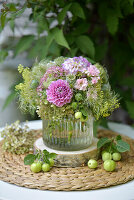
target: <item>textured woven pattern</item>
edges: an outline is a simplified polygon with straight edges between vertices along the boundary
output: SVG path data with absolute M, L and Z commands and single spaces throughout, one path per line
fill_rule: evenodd
M 101 160 L 98 161 L 99 165 L 97 169 L 89 169 L 87 166 L 74 168 L 59 168 L 53 167 L 51 171 L 46 173 L 41 172 L 39 173 L 32 173 L 30 170 L 30 166 L 24 166 L 23 161 L 24 155 L 18 156 L 20 155 L 16 155 L 9 153 L 3 153 L 1 148 L 2 142 L 0 144 L 0 179 L 4 181 L 28 188 L 36 188 L 42 190 L 60 190 L 64 191 L 83 190 L 87 190 L 100 188 L 107 187 L 124 183 L 130 180 L 134 179 L 134 140 L 133 140 L 125 136 L 122 137 L 131 145 L 131 151 L 128 153 L 124 153 L 121 161 L 117 162 L 117 166 L 115 172 L 107 172 L 103 169 L 103 165 Z M 111 137 L 117 135 L 113 131 L 101 130 L 99 132 L 99 137 L 106 136 Z

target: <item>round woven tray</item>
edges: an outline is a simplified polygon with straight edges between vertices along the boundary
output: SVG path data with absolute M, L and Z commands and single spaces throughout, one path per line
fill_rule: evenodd
M 117 162 L 117 166 L 115 172 L 106 172 L 103 168 L 103 164 L 101 160 L 97 160 L 99 164 L 97 169 L 90 169 L 86 166 L 74 168 L 59 168 L 53 167 L 50 172 L 44 173 L 43 172 L 37 173 L 32 173 L 30 170 L 30 166 L 25 166 L 23 163 L 24 155 L 17 155 L 9 153 L 2 152 L 2 141 L 0 144 L 0 179 L 4 181 L 28 188 L 34 188 L 42 190 L 68 191 L 79 190 L 87 190 L 100 188 L 107 187 L 124 183 L 133 179 L 134 179 L 134 140 L 131 139 L 123 135 L 123 139 L 127 141 L 131 147 L 131 151 L 123 154 L 121 162 Z M 111 137 L 117 135 L 117 134 L 111 131 L 105 130 L 99 130 L 99 137 L 105 136 L 106 137 Z M 37 133 L 41 133 L 38 130 Z

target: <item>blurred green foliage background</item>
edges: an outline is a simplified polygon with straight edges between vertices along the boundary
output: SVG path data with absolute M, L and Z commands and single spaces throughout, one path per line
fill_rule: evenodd
M 26 20 L 36 24 L 36 31 L 29 35 L 24 35 L 12 44 L 9 44 L 6 48 L 2 47 L 0 49 L 0 61 L 4 61 L 8 55 L 9 50 L 13 51 L 14 57 L 26 51 L 28 58 L 38 58 L 38 60 L 48 57 L 52 59 L 58 56 L 68 56 L 70 57 L 82 55 L 102 64 L 107 68 L 109 75 L 112 88 L 121 96 L 121 109 L 127 112 L 125 122 L 134 125 L 134 49 L 134 0 L 79 0 L 36 0 L 26 0 L 23 5 L 22 2 L 18 3 L 9 3 L 6 1 L 2 6 L 0 19 L 1 25 L 0 29 L 1 33 L 8 22 L 13 32 L 15 28 L 15 20 L 20 17 L 26 9 L 30 9 L 30 14 Z

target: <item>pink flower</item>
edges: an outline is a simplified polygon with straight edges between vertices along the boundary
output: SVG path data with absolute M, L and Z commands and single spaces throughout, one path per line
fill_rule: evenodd
M 49 68 L 48 69 L 45 74 L 44 73 L 43 80 L 45 80 L 46 82 L 47 78 L 53 77 L 54 78 L 58 78 L 64 75 L 64 71 L 65 72 L 63 68 L 58 66 L 53 66 Z
M 91 79 L 92 84 L 96 84 L 100 78 L 101 77 L 91 77 L 92 81 Z
M 87 69 L 87 70 L 83 71 L 89 76 L 99 76 L 100 71 L 99 71 L 95 65 L 90 65 Z
M 83 79 L 77 79 L 77 80 L 74 87 L 79 90 L 81 90 L 85 91 L 88 85 L 88 82 L 86 78 L 81 78 Z
M 71 102 L 71 99 L 73 95 L 73 91 L 72 90 L 67 82 L 67 81 L 60 79 L 56 81 L 54 81 L 51 83 L 46 91 L 47 96 L 47 100 L 51 103 L 52 103 L 58 107 L 61 107 L 66 104 Z

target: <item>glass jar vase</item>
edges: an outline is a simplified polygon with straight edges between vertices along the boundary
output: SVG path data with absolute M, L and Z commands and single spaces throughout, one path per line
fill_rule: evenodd
M 57 150 L 70 151 L 74 151 L 81 150 L 87 148 L 92 144 L 93 138 L 93 117 L 91 116 L 89 116 L 87 121 L 83 122 L 80 121 L 70 117 L 71 118 L 66 119 L 56 120 L 49 120 L 43 119 L 43 140 L 45 145 L 53 149 Z

